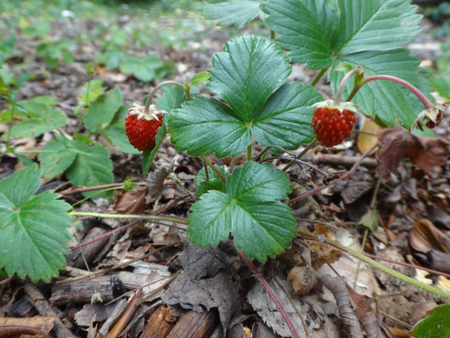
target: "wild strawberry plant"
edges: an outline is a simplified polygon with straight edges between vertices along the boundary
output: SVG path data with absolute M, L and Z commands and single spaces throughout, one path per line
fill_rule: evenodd
M 168 82 L 157 86 L 142 109 L 150 115 L 156 110 L 150 105 L 155 91 L 166 84 L 177 85 L 158 104 L 158 109 L 167 111 L 155 137 L 155 147 L 143 152 L 143 172 L 147 171 L 167 131 L 176 149 L 201 158 L 205 164 L 195 180 L 196 200 L 187 219 L 189 240 L 206 247 L 232 238 L 236 247 L 248 257 L 263 261 L 280 253 L 289 246 L 296 235 L 295 222 L 287 199 L 292 187 L 284 172 L 291 164 L 280 170 L 259 160 L 265 155 L 253 157 L 252 147 L 256 142 L 278 154 L 282 149 L 296 151 L 300 145 L 322 140 L 333 141 L 324 145 L 332 146 L 345 138 L 354 122 L 353 112 L 357 111 L 387 126 L 401 125 L 408 128 L 428 120 L 438 124 L 446 109 L 430 101 L 429 87 L 418 66 L 420 61 L 400 46 L 411 41 L 419 31 L 418 24 L 420 20 L 409 0 L 304 0 L 269 0 L 265 1 L 231 1 L 227 7 L 223 4 L 207 5 L 206 14 L 224 24 L 241 24 L 259 15 L 264 18 L 275 39 L 253 36 L 236 37 L 224 45 L 223 51 L 213 55 L 210 73 L 200 73 L 187 83 Z M 17 202 L 7 193 L 0 193 L 0 236 L 0 247 L 21 237 L 19 231 L 33 227 L 31 217 L 28 224 L 14 223 L 36 191 L 32 189 Z M 318 112 L 313 121 L 314 105 L 328 105 L 314 87 L 325 73 L 336 95 L 331 106 L 343 112 L 349 107 L 352 114 L 345 116 L 343 125 L 340 115 Z M 85 115 L 86 130 L 108 136 L 107 130 L 120 115 L 123 122 L 128 110 L 121 109 L 121 114 Z M 292 70 L 291 62 L 302 63 L 308 68 L 317 70 L 317 76 L 311 84 L 286 81 Z M 29 273 L 33 280 L 50 278 L 62 264 L 52 258 L 47 261 L 51 268 L 46 275 L 32 274 L 6 259 L 0 260 L 0 265 L 9 273 Z M 78 161 L 85 161 L 81 154 L 87 153 L 85 136 L 79 135 L 73 140 L 57 139 L 50 145 L 65 154 L 64 149 L 76 147 Z M 31 167 L 4 180 L 4 185 L 13 186 L 24 175 L 34 175 L 35 185 L 41 172 Z M 191 96 L 190 86 L 204 81 L 212 95 Z M 233 159 L 229 167 L 213 165 L 208 157 L 214 155 L 221 158 L 231 155 Z M 99 102 L 99 107 L 117 104 L 114 92 Z M 247 162 L 235 168 L 235 158 L 245 152 Z M 65 247 L 64 235 L 54 239 L 54 246 Z M 58 168 L 62 163 L 53 158 L 51 168 Z M 43 209 L 52 206 L 57 195 L 52 194 L 53 201 L 43 205 Z M 59 207 L 58 215 L 63 215 L 64 204 L 53 204 Z M 72 155 L 67 155 L 67 163 L 73 163 Z M 67 223 L 59 221 L 60 231 Z M 40 208 L 31 208 L 31 212 L 41 212 Z M 338 137 L 327 135 L 336 130 Z M 242 11 L 240 18 L 236 10 Z

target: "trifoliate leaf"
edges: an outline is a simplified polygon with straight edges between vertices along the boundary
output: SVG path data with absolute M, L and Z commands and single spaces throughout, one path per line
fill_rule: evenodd
M 204 168 L 200 170 L 195 179 L 194 184 L 196 188 L 196 200 L 199 200 L 202 195 L 207 192 L 211 190 L 217 190 L 226 193 L 226 188 L 225 184 L 219 176 L 210 168 L 208 168 L 209 180 L 206 179 L 205 171 Z M 230 175 L 225 169 L 224 167 L 215 166 L 225 177 L 227 180 Z
M 191 241 L 204 247 L 217 245 L 220 241 L 227 240 L 231 231 L 237 249 L 244 252 L 247 257 L 251 259 L 256 258 L 263 262 L 269 257 L 273 257 L 280 253 L 291 244 L 292 239 L 296 233 L 294 228 L 295 220 L 291 214 L 290 208 L 278 200 L 285 198 L 290 191 L 290 185 L 283 173 L 270 165 L 247 162 L 244 166 L 238 167 L 228 179 L 226 185 L 226 192 L 211 190 L 203 195 L 192 207 L 193 212 L 188 217 L 189 228 L 187 232 Z
M 240 26 L 248 22 L 253 20 L 260 13 L 260 5 L 262 1 L 235 0 L 233 1 L 205 5 L 204 14 L 207 19 L 215 20 L 219 20 L 219 25 L 224 26 L 233 25 Z
M 122 102 L 122 96 L 119 88 L 115 88 L 114 90 L 108 93 L 103 95 L 95 102 L 91 104 L 84 120 L 85 125 L 87 130 L 92 134 L 98 131 L 99 129 L 107 127 L 111 122 L 115 114 L 119 109 Z
M 237 156 L 250 144 L 253 138 L 265 145 L 271 144 L 288 149 L 296 149 L 301 142 L 310 142 L 314 135 L 311 126 L 312 110 L 309 106 L 323 99 L 312 87 L 297 83 L 286 84 L 282 81 L 291 71 L 289 61 L 277 45 L 263 38 L 251 36 L 244 36 L 230 41 L 224 48 L 224 52 L 216 54 L 213 59 L 213 67 L 210 71 L 212 75 L 207 87 L 212 91 L 222 96 L 227 105 L 215 99 L 198 96 L 192 101 L 184 103 L 181 108 L 173 111 L 169 117 L 169 130 L 177 150 L 187 150 L 190 156 L 210 155 L 215 152 L 218 157 L 224 157 L 228 155 Z
M 139 80 L 144 82 L 148 82 L 154 79 L 156 75 L 156 70 L 163 65 L 162 61 L 158 58 L 154 56 L 149 56 L 142 58 L 131 57 L 129 56 L 122 60 L 119 67 L 121 72 L 127 74 L 131 74 L 135 76 Z
M 398 48 L 413 41 L 414 36 L 420 32 L 418 25 L 421 17 L 415 13 L 416 7 L 411 5 L 410 0 L 307 0 L 303 1 L 293 0 L 269 0 L 264 6 L 264 10 L 269 16 L 266 20 L 270 28 L 278 34 L 276 40 L 282 48 L 290 52 L 289 56 L 294 62 L 305 63 L 308 68 L 315 69 L 326 68 L 330 66 L 333 58 L 338 58 L 358 52 L 377 50 L 386 50 Z
M 65 113 L 59 110 L 55 110 L 42 103 L 31 103 L 27 105 L 28 117 L 22 122 L 20 122 L 12 126 L 10 130 L 10 135 L 16 137 L 36 137 L 44 133 L 63 126 L 67 123 L 67 118 Z
M 113 172 L 113 166 L 106 148 L 99 143 L 91 140 L 81 135 L 76 135 L 74 140 L 71 144 L 77 154 L 77 155 L 73 163 L 66 172 L 66 176 L 70 179 L 73 185 L 87 186 L 87 187 L 112 183 L 114 181 Z M 86 198 L 96 192 L 88 192 L 83 194 Z M 111 194 L 106 195 L 111 197 Z
M 41 279 L 47 282 L 53 277 L 58 275 L 58 270 L 64 268 L 66 264 L 65 254 L 69 252 L 67 244 L 72 238 L 66 229 L 72 225 L 71 218 L 65 211 L 70 209 L 70 205 L 57 199 L 61 196 L 48 191 L 34 196 L 41 183 L 40 178 L 42 171 L 37 169 L 37 165 L 32 165 L 14 174 L 0 182 L 0 268 L 4 268 L 8 275 L 16 274 L 23 278 L 27 275 L 34 283 Z
M 43 171 L 44 177 L 48 179 L 52 178 L 57 175 L 62 174 L 73 162 L 77 154 L 71 146 L 71 142 L 68 140 L 61 137 L 57 140 L 51 140 L 47 142 L 42 150 L 39 154 L 39 160 L 41 163 L 41 168 Z

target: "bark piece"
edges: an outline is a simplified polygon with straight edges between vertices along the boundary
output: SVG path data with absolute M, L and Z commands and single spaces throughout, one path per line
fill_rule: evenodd
M 172 314 L 172 310 L 164 306 L 160 306 L 152 315 L 147 323 L 143 332 L 140 338 L 166 338 L 169 334 L 172 329 L 175 325 L 176 319 Z
M 86 246 L 75 250 L 68 255 L 67 259 L 68 265 L 78 268 L 84 268 L 85 264 L 81 253 L 82 251 L 87 263 L 89 263 L 93 261 L 101 250 L 102 250 L 109 239 L 106 237 Z M 83 239 L 82 243 L 88 242 L 101 236 L 109 232 L 108 231 L 98 227 L 94 227 L 96 228 L 91 229 L 87 235 Z
M 49 333 L 53 328 L 56 317 L 42 317 L 20 318 L 16 318 L 0 317 L 0 338 L 5 338 L 23 335 L 49 335 Z
M 202 338 L 207 337 L 211 334 L 218 323 L 218 317 L 216 311 L 200 312 L 188 311 L 180 317 L 179 321 L 177 322 L 175 326 L 167 337 L 168 338 L 178 338 L 182 337 L 197 338 Z
M 101 328 L 98 333 L 99 333 L 100 337 L 105 337 L 109 330 L 113 325 L 119 317 L 120 317 L 127 305 L 127 300 L 125 299 L 120 299 L 116 304 L 116 306 L 110 317 L 108 318 Z
M 272 330 L 262 323 L 257 322 L 257 323 L 254 324 L 252 330 L 252 337 L 257 338 L 277 338 L 277 337 L 273 332 Z

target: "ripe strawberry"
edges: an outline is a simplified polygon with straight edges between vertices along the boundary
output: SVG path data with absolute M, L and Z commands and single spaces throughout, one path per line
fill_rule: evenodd
M 349 136 L 354 124 L 356 120 L 355 113 L 357 110 L 355 106 L 350 103 L 343 103 L 338 106 L 334 106 L 332 101 L 327 101 L 316 104 L 312 120 L 312 126 L 317 139 L 319 143 L 327 147 L 331 147 L 340 144 L 343 140 Z
M 155 145 L 155 138 L 158 130 L 162 123 L 162 111 L 154 110 L 153 105 L 150 109 L 151 113 L 144 113 L 143 107 L 135 105 L 135 107 L 130 109 L 126 117 L 125 130 L 130 143 L 136 150 L 144 151 L 152 149 Z

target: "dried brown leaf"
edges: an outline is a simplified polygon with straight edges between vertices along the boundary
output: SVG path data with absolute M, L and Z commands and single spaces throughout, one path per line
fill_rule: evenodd
M 118 212 L 124 214 L 140 214 L 144 213 L 146 204 L 146 196 L 148 191 L 147 187 L 138 187 L 136 192 L 129 192 L 124 190 L 120 190 L 120 192 L 116 192 L 116 199 L 113 208 Z
M 162 191 L 165 179 L 172 173 L 173 167 L 173 163 L 164 163 L 156 169 L 153 173 L 149 173 L 147 180 L 147 186 L 149 190 L 149 194 L 154 198 L 160 197 Z
M 312 266 L 314 269 L 318 269 L 327 263 L 330 264 L 340 259 L 343 253 L 339 250 L 335 249 L 329 245 L 319 242 L 309 242 L 309 248 L 311 251 L 311 256 Z
M 380 133 L 379 140 L 381 147 L 378 154 L 379 159 L 385 169 L 395 173 L 401 160 L 408 157 L 412 163 L 416 165 L 427 173 L 434 167 L 444 165 L 449 155 L 449 141 L 442 139 L 436 139 L 417 136 L 400 127 L 389 128 Z

